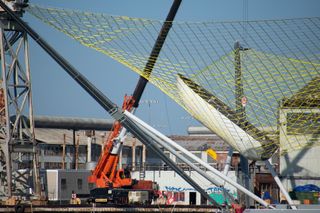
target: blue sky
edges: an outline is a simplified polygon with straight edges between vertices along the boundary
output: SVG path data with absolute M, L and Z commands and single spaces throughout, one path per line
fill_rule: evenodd
M 31 66 L 34 106 L 35 115 L 68 116 L 104 118 L 109 118 L 109 115 L 66 74 L 47 54 L 30 39 Z M 132 93 L 138 80 L 139 76 L 124 66 L 102 54 L 79 44 L 65 35 L 51 28 L 28 14 L 25 14 L 24 19 L 41 35 L 78 69 L 82 73 L 112 100 L 120 106 L 124 95 Z M 30 2 L 36 4 L 94 12 L 100 12 L 115 15 L 121 15 L 153 19 L 164 20 L 172 3 L 171 0 L 49 0 L 30 0 Z M 196 121 L 190 118 L 184 110 L 156 88 L 149 84 L 141 100 L 151 100 L 155 103 L 147 104 L 141 104 L 136 114 L 140 117 L 166 134 L 186 134 L 187 126 L 198 125 Z M 246 0 L 183 0 L 175 20 L 186 21 L 231 20 L 244 20 L 244 14 L 243 5 Z M 248 6 L 248 19 L 253 20 L 304 17 L 314 17 L 320 15 L 320 0 L 247 0 Z

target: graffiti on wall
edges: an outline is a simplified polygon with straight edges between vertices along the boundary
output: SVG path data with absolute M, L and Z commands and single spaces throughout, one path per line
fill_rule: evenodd
M 214 186 L 212 187 L 208 187 L 206 190 L 206 191 L 217 203 L 222 204 L 226 201 L 225 198 L 224 189 L 225 188 L 221 187 Z M 179 187 L 171 186 L 164 186 L 164 191 L 175 192 L 180 192 L 195 191 L 194 188 Z M 238 196 L 236 191 L 232 191 L 228 189 L 225 189 L 228 193 L 229 193 L 235 198 L 239 197 Z
M 229 193 L 231 195 L 236 199 L 238 196 L 236 192 L 237 191 L 232 191 L 223 187 L 209 187 L 206 191 L 217 203 L 222 204 L 226 202 L 229 203 L 229 201 L 225 198 L 226 196 L 224 192 L 225 191 Z
M 196 191 L 192 188 L 179 187 L 169 186 L 165 186 L 164 189 L 165 187 L 165 191 L 181 192 L 190 191 Z

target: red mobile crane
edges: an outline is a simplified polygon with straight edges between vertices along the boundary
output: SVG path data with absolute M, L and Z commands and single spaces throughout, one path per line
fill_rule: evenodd
M 97 187 L 102 188 L 107 187 L 116 188 L 129 187 L 133 185 L 133 181 L 123 169 L 118 169 L 117 171 L 117 167 L 119 160 L 119 156 L 117 153 L 113 153 L 114 144 L 116 144 L 118 139 L 119 134 L 121 129 L 121 124 L 117 120 L 113 125 L 112 130 L 107 139 L 104 145 L 103 153 L 101 155 L 95 168 L 92 172 L 92 174 L 88 179 L 89 183 L 95 183 Z M 134 102 L 131 96 L 125 96 L 123 104 L 122 109 L 131 111 Z
M 130 175 L 130 171 L 123 169 L 116 169 L 119 161 L 119 153 L 121 149 L 122 145 L 121 144 L 119 149 L 119 143 L 122 143 L 120 134 L 122 127 L 119 121 L 116 121 L 113 125 L 112 131 L 110 133 L 104 145 L 104 148 L 97 165 L 93 171 L 91 176 L 89 176 L 88 181 L 90 183 L 94 183 L 97 188 L 91 191 L 91 198 L 87 201 L 92 202 L 102 202 L 125 203 L 129 203 L 128 196 L 130 191 L 139 191 L 145 194 L 144 199 L 139 201 L 141 202 L 150 204 L 153 199 L 157 197 L 158 186 L 155 182 L 146 180 L 138 180 L 132 179 Z M 125 96 L 123 104 L 121 109 L 131 111 L 134 105 L 134 100 L 132 96 Z

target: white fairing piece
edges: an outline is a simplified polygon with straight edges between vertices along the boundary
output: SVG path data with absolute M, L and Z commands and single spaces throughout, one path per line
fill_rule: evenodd
M 261 160 L 262 156 L 261 155 L 263 151 L 262 144 L 256 140 L 228 118 L 221 113 L 210 104 L 202 98 L 195 92 L 179 77 L 177 79 L 177 87 L 181 100 L 188 111 L 198 120 L 204 125 L 219 136 L 231 146 L 238 151 L 247 158 L 253 160 Z

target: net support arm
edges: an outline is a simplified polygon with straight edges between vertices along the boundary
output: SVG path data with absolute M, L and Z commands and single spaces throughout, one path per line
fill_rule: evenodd
M 149 57 L 143 71 L 144 74 L 145 72 L 146 78 L 150 76 L 159 55 L 166 38 L 170 30 L 172 25 L 172 21 L 173 21 L 182 1 L 183 0 L 174 0 L 169 12 L 164 23 L 163 24 L 161 29 L 155 42 Z M 139 106 L 139 103 L 145 88 L 148 82 L 148 81 L 145 77 L 140 76 L 133 93 L 132 98 L 134 101 L 133 107 L 130 111 L 134 113 L 136 108 Z M 118 140 L 114 144 L 115 146 L 111 153 L 119 153 L 121 150 L 120 146 L 121 147 L 120 143 L 125 139 L 122 138 L 126 136 L 126 129 L 122 128 L 119 135 Z
M 147 78 L 150 76 L 158 57 L 163 46 L 166 38 L 172 26 L 172 22 L 174 19 L 177 12 L 182 1 L 183 0 L 174 0 L 166 19 L 162 26 L 162 27 L 157 38 L 150 55 L 143 71 L 145 77 L 140 76 L 140 77 L 133 94 L 133 99 L 135 100 L 134 107 L 137 108 L 139 104 L 140 99 L 145 88 L 148 82 Z

